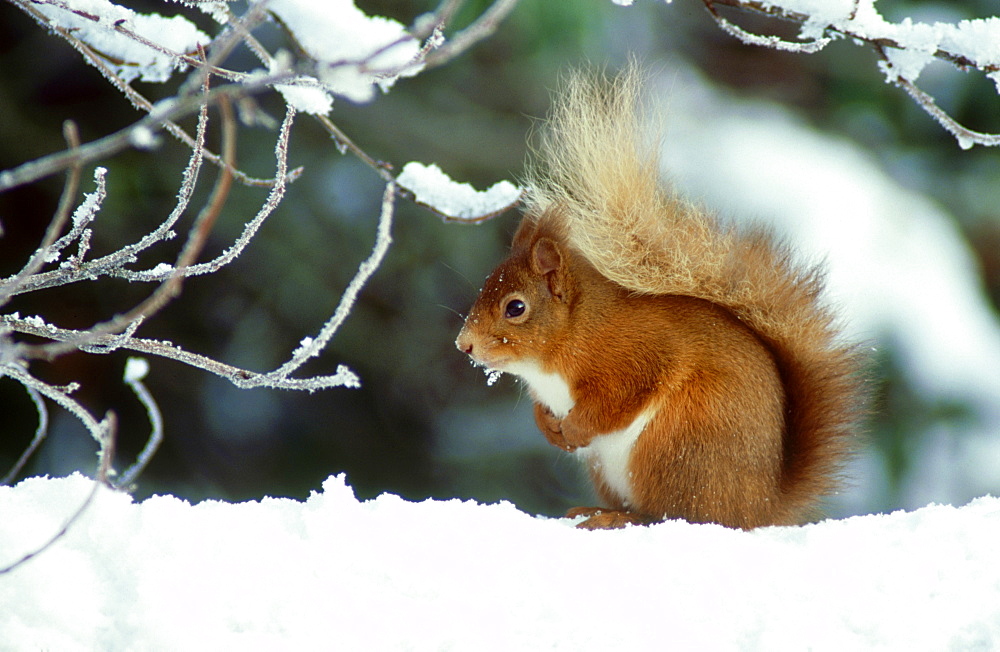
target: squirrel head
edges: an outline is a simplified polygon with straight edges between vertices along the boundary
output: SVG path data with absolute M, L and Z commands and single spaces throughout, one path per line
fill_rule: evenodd
M 573 311 L 579 295 L 579 285 L 572 269 L 574 256 L 550 219 L 538 218 L 529 215 L 524 218 L 515 235 L 510 254 L 489 276 L 468 315 L 456 342 L 457 348 L 470 356 L 475 363 L 490 370 L 513 371 L 519 361 L 543 364 L 557 343 L 566 340 L 573 321 Z

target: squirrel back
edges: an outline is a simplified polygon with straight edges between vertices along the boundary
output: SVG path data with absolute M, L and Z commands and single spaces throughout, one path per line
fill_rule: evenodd
M 796 265 L 789 250 L 765 229 L 723 225 L 714 215 L 665 191 L 661 184 L 656 138 L 650 138 L 639 98 L 643 77 L 634 65 L 615 79 L 579 72 L 572 75 L 549 117 L 527 184 L 526 214 L 514 239 L 511 256 L 490 276 L 459 337 L 458 346 L 480 363 L 511 371 L 525 378 L 536 398 L 536 421 L 551 442 L 570 450 L 590 450 L 596 488 L 618 515 L 599 517 L 599 509 L 576 510 L 592 517 L 585 527 L 617 526 L 677 516 L 740 527 L 801 522 L 814 516 L 818 500 L 836 489 L 845 458 L 852 447 L 860 411 L 859 353 L 840 339 L 834 314 L 820 300 L 824 277 L 819 269 Z M 691 485 L 710 482 L 728 486 L 724 508 L 710 509 L 695 486 L 681 486 L 687 467 L 680 460 L 687 455 Z M 629 425 L 608 435 L 610 420 L 586 415 L 619 410 L 634 397 L 639 407 L 628 411 Z M 621 458 L 630 481 L 599 468 Z M 640 505 L 645 483 L 667 496 Z M 530 308 L 529 317 L 509 315 L 512 300 Z M 676 444 L 684 436 L 713 443 Z M 758 460 L 749 466 L 733 460 L 751 456 Z

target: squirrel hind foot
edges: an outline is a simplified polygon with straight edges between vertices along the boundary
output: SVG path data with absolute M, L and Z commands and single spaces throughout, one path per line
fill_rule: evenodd
M 605 529 L 619 529 L 631 525 L 648 525 L 659 522 L 661 520 L 647 515 L 625 510 L 608 509 L 597 507 L 575 507 L 566 512 L 566 518 L 575 518 L 587 515 L 587 519 L 576 525 L 577 528 L 590 530 Z

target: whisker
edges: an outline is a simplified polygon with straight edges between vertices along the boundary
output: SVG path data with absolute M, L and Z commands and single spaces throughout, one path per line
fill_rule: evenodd
M 455 314 L 461 319 L 465 322 L 466 315 L 444 304 L 436 304 L 436 308 L 437 307 L 443 308 Z

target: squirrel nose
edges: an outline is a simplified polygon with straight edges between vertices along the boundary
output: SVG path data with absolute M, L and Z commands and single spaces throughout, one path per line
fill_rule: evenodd
M 474 347 L 470 337 L 464 328 L 463 328 L 455 342 L 457 348 L 464 353 L 468 355 L 472 354 Z

